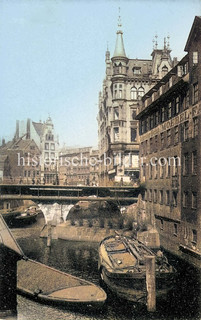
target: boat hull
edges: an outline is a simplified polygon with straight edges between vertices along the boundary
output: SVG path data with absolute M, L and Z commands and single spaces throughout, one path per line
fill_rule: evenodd
M 98 309 L 102 307 L 106 300 L 107 296 L 104 290 L 92 283 L 65 273 L 35 261 L 28 259 L 27 261 L 19 260 L 17 269 L 18 275 L 17 287 L 18 293 L 30 298 L 41 303 L 50 304 L 56 306 L 63 306 L 64 308 L 81 309 Z
M 99 248 L 99 260 L 98 265 L 101 283 L 105 284 L 114 294 L 123 299 L 133 302 L 146 303 L 147 299 L 146 269 L 145 260 L 140 259 L 140 249 L 137 256 L 137 246 L 135 246 L 134 252 L 136 256 L 130 251 L 128 251 L 119 237 L 117 243 L 114 236 L 110 236 L 102 241 Z M 164 265 L 156 266 L 155 278 L 156 284 L 156 299 L 166 299 L 169 292 L 173 289 L 176 272 L 174 268 L 168 264 Z M 134 244 L 141 246 L 144 251 L 145 246 L 136 240 Z M 155 254 L 147 248 L 149 254 Z

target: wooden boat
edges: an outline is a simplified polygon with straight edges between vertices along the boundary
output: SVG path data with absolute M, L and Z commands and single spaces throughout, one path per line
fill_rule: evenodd
M 90 282 L 60 271 L 35 261 L 30 259 L 26 261 L 22 260 L 18 261 L 17 272 L 17 287 L 19 293 L 40 302 L 48 304 L 64 306 L 68 308 L 95 309 L 102 307 L 106 300 L 107 296 L 104 290 Z
M 19 208 L 11 209 L 4 209 L 0 211 L 0 212 L 6 223 L 9 227 L 12 227 L 14 225 L 16 217 L 19 216 L 20 216 L 21 212 L 22 212 L 22 208 L 20 206 Z
M 108 288 L 119 297 L 129 301 L 146 303 L 147 292 L 146 291 L 146 268 L 145 257 L 155 255 L 156 297 L 157 298 L 166 298 L 167 294 L 173 287 L 176 271 L 168 262 L 166 257 L 159 251 L 155 253 L 136 239 L 116 235 L 118 236 L 110 236 L 106 238 L 100 243 L 99 252 L 99 259 L 98 266 L 100 274 L 100 281 L 107 285 Z
M 9 227 L 18 227 L 33 223 L 36 221 L 37 217 L 37 216 L 41 210 L 36 206 L 24 207 L 26 206 L 22 206 L 14 209 L 11 209 L 1 210 L 0 214 L 1 213 L 4 219 Z
M 38 214 L 42 211 L 35 206 L 30 206 L 32 207 L 29 207 L 20 213 L 20 215 L 18 215 L 14 218 L 13 225 L 16 226 L 21 226 L 34 223 L 36 221 Z
M 106 300 L 107 296 L 103 289 L 90 282 L 60 271 L 35 261 L 26 257 L 5 222 L 0 213 L 0 244 L 15 252 L 21 259 L 17 263 L 17 289 L 19 293 L 35 300 L 46 304 L 57 305 L 75 309 L 81 308 L 81 310 L 90 309 L 97 309 L 102 307 Z

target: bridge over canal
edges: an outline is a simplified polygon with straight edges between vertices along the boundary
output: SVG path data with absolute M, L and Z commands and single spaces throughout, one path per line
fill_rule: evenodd
M 114 201 L 120 204 L 130 204 L 137 201 L 138 195 L 143 191 L 141 187 L 114 187 L 80 186 L 40 185 L 14 185 L 2 184 L 0 187 L 0 201 L 17 200 L 31 200 L 37 202 L 46 202 L 50 203 L 55 201 L 61 203 L 63 202 L 74 203 L 81 200 L 84 201 Z

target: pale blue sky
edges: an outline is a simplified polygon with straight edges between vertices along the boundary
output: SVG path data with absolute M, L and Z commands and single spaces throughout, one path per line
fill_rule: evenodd
M 47 0 L 0 0 L 0 106 L 1 110 L 0 125 L 0 137 L 12 138 L 15 130 L 16 119 L 22 120 L 29 118 L 35 121 L 46 120 L 49 114 L 52 118 L 61 143 L 65 142 L 68 146 L 77 145 L 84 146 L 97 145 L 97 131 L 98 93 L 102 86 L 102 81 L 105 74 L 105 54 L 107 42 L 112 55 L 114 51 L 116 37 L 118 9 L 120 5 L 123 26 L 125 51 L 128 57 L 150 59 L 153 45 L 151 40 L 157 31 L 158 37 L 158 47 L 163 47 L 163 38 L 169 34 L 172 57 L 176 56 L 180 59 L 185 55 L 184 47 L 194 19 L 195 15 L 201 15 L 201 0 L 175 0 L 164 1 L 160 0 L 122 1 L 89 1 Z

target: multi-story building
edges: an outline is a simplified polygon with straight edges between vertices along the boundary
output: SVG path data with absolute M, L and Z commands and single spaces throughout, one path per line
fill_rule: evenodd
M 145 191 L 146 211 L 149 221 L 157 226 L 160 233 L 162 246 L 171 252 L 180 256 L 196 266 L 201 267 L 201 168 L 200 164 L 201 154 L 200 134 L 201 126 L 201 17 L 196 16 L 185 47 L 187 53 L 179 63 L 174 67 L 153 87 L 148 91 L 142 99 L 142 104 L 137 118 L 140 122 L 139 128 L 140 140 L 141 180 L 145 182 L 146 192 Z
M 90 174 L 89 181 L 91 186 L 98 186 L 99 184 L 99 167 L 100 163 L 99 158 L 99 150 L 91 148 L 90 153 Z
M 29 184 L 36 183 L 40 183 L 41 179 L 41 170 L 40 157 L 41 153 L 37 145 L 34 140 L 28 139 L 25 140 L 21 139 L 16 139 L 18 140 L 11 141 L 4 145 L 0 147 L 0 157 L 3 161 L 2 166 L 2 183 L 25 183 Z
M 159 79 L 171 69 L 173 65 L 170 55 L 169 43 L 164 40 L 164 48 L 160 50 L 157 47 L 157 42 L 155 43 L 151 60 L 137 59 L 129 59 L 126 55 L 123 40 L 123 33 L 121 30 L 121 23 L 119 23 L 119 29 L 117 33 L 116 45 L 113 57 L 110 60 L 110 53 L 107 49 L 105 58 L 106 68 L 106 75 L 103 83 L 102 90 L 99 94 L 98 131 L 99 143 L 100 169 L 100 184 L 109 185 L 116 183 L 133 183 L 139 180 L 139 146 L 138 123 L 136 119 L 136 114 L 139 107 L 140 100 L 145 93 L 159 81 Z
M 90 157 L 91 147 L 85 147 L 81 148 L 72 148 L 64 150 L 63 151 L 59 156 L 58 168 L 59 172 L 59 178 L 60 184 L 69 185 L 89 185 L 90 183 Z
M 58 145 L 59 147 L 58 137 L 55 136 L 54 126 L 51 118 L 49 117 L 45 122 L 35 122 L 28 119 L 27 122 L 17 120 L 16 127 L 15 140 L 21 138 L 24 140 L 29 139 L 33 139 L 37 145 L 41 152 L 41 174 L 40 172 L 41 183 L 52 184 L 59 184 L 58 177 Z

